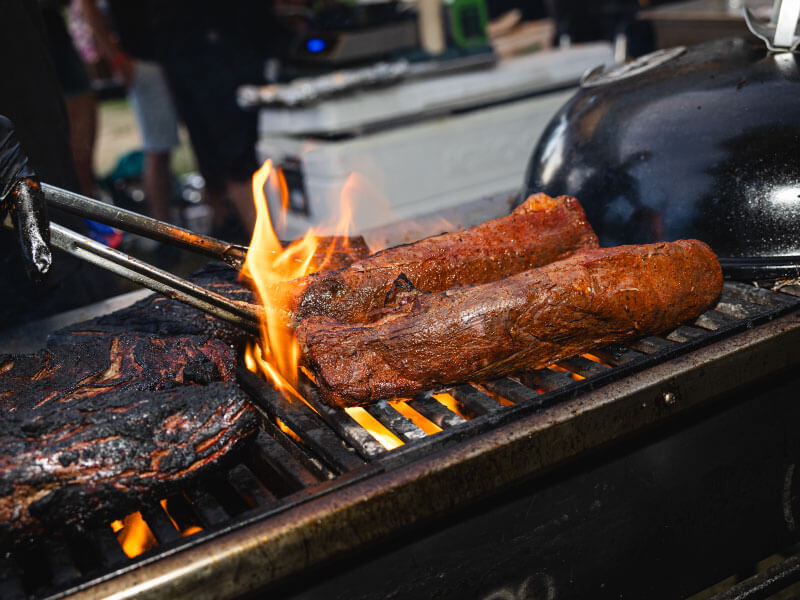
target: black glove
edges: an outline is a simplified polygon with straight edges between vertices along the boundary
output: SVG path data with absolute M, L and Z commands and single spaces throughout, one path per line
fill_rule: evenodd
M 6 214 L 10 213 L 16 233 L 21 245 L 23 259 L 28 276 L 35 281 L 42 280 L 49 270 L 52 262 L 52 257 L 49 245 L 49 222 L 47 217 L 46 204 L 41 188 L 34 172 L 30 166 L 17 138 L 10 120 L 0 114 L 0 224 L 6 218 Z

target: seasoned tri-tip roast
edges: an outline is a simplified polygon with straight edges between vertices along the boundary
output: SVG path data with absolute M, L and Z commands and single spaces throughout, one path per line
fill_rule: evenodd
M 597 238 L 587 221 L 583 209 L 575 198 L 564 196 L 552 198 L 544 194 L 534 194 L 508 216 L 489 221 L 467 230 L 438 235 L 413 243 L 384 250 L 339 270 L 318 272 L 288 283 L 285 290 L 296 322 L 313 315 L 332 317 L 344 322 L 361 322 L 371 320 L 384 305 L 395 281 L 402 274 L 415 288 L 426 291 L 440 291 L 455 287 L 493 281 L 564 258 L 580 250 L 597 247 Z
M 166 298 L 153 296 L 117 313 L 71 327 L 52 336 L 46 348 L 32 355 L 0 356 L 0 448 L 0 544 L 49 527 L 74 529 L 99 519 L 118 518 L 128 510 L 136 510 L 146 499 L 158 499 L 224 460 L 256 430 L 257 414 L 233 379 L 238 351 L 231 345 L 241 334 L 218 320 Z M 237 299 L 250 294 L 232 282 L 236 273 L 225 267 L 200 280 Z
M 665 331 L 699 315 L 721 294 L 723 279 L 718 259 L 707 245 L 694 239 L 674 242 L 589 250 L 560 261 L 494 282 L 435 293 L 401 291 L 381 318 L 373 323 L 345 324 L 328 317 L 314 316 L 303 321 L 297 330 L 302 354 L 316 377 L 323 398 L 332 405 L 347 406 L 367 404 L 386 397 L 411 395 L 421 391 L 469 381 L 484 381 L 534 368 L 615 342 Z

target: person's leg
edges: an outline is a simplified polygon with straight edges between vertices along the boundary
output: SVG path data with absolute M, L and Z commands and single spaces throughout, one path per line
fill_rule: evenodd
M 162 152 L 146 152 L 144 168 L 144 189 L 147 201 L 148 211 L 153 218 L 164 221 L 171 221 L 170 206 L 172 192 L 170 162 L 170 151 Z
M 174 107 L 169 89 L 161 68 L 158 64 L 146 61 L 136 61 L 133 80 L 129 92 L 129 98 L 141 132 L 145 157 L 144 172 L 144 186 L 149 214 L 158 220 L 169 221 L 171 217 L 170 210 L 172 191 L 170 156 L 171 149 L 178 145 L 177 112 Z
M 97 107 L 95 94 L 91 91 L 79 94 L 71 95 L 66 98 L 66 104 L 70 127 L 70 140 L 74 162 L 79 180 L 81 192 L 88 196 L 94 196 L 95 188 L 95 182 L 93 170 L 93 155 L 96 135 L 97 119 Z
M 234 206 L 241 223 L 242 227 L 246 233 L 250 233 L 254 229 L 256 214 L 252 193 L 251 182 L 247 181 L 228 180 L 227 185 L 227 193 Z

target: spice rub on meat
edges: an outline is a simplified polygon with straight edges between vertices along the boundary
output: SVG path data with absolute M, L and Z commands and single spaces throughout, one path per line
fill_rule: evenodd
M 722 272 L 717 258 L 707 245 L 694 239 L 674 242 L 589 250 L 560 261 L 495 282 L 451 289 L 440 293 L 403 292 L 394 307 L 373 323 L 345 324 L 327 317 L 309 317 L 297 329 L 302 354 L 315 376 L 324 400 L 336 406 L 364 405 L 382 398 L 409 395 L 429 389 L 471 381 L 484 381 L 534 368 L 615 342 L 665 331 L 701 314 L 722 293 Z
M 234 344 L 240 334 L 234 328 L 191 308 L 159 296 L 152 296 L 116 313 L 70 327 L 51 336 L 46 348 L 31 355 L 0 355 L 0 448 L 0 545 L 18 541 L 45 528 L 76 529 L 138 509 L 144 501 L 158 499 L 229 458 L 257 429 L 257 416 L 247 397 L 234 382 L 237 353 Z M 234 298 L 250 293 L 235 282 L 235 273 L 226 268 L 203 282 Z
M 361 322 L 369 320 L 383 307 L 388 293 L 399 276 L 403 274 L 414 287 L 426 291 L 441 291 L 449 288 L 493 281 L 564 258 L 580 250 L 597 247 L 597 238 L 587 221 L 583 209 L 575 198 L 564 196 L 552 198 L 544 194 L 534 194 L 507 216 L 489 221 L 467 230 L 430 237 L 417 242 L 384 250 L 342 269 L 314 273 L 288 283 L 285 290 L 296 322 L 313 315 L 332 317 L 344 322 Z

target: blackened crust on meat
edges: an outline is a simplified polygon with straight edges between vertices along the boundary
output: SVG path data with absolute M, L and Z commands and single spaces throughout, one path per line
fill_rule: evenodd
M 597 238 L 587 221 L 583 209 L 575 198 L 564 196 L 552 198 L 544 194 L 535 194 L 509 215 L 460 232 L 447 233 L 382 251 L 342 269 L 315 273 L 289 283 L 287 294 L 292 298 L 292 310 L 297 321 L 313 315 L 329 316 L 344 322 L 361 322 L 370 320 L 384 308 L 384 302 L 397 278 L 404 275 L 413 286 L 423 291 L 441 291 L 449 288 L 493 281 L 564 258 L 580 250 L 597 247 Z
M 114 517 L 137 508 L 143 500 L 158 498 L 190 480 L 208 464 L 217 463 L 244 441 L 256 428 L 256 416 L 243 392 L 233 383 L 217 382 L 204 387 L 200 394 L 197 386 L 184 386 L 163 392 L 141 391 L 128 389 L 89 396 L 45 408 L 30 405 L 31 397 L 24 397 L 5 405 L 0 426 L 0 445 L 4 450 L 0 460 L 0 539 L 20 538 L 20 533 L 35 533 L 44 527 L 79 530 L 87 524 Z
M 107 315 L 71 326 L 52 334 L 49 339 L 49 345 L 80 343 L 93 339 L 99 339 L 109 335 L 120 335 L 143 334 L 162 337 L 190 335 L 198 335 L 210 337 L 238 347 L 249 337 L 244 331 L 224 321 L 175 300 L 154 294 L 126 308 Z M 239 275 L 237 271 L 221 263 L 213 263 L 189 279 L 195 283 L 233 300 L 253 303 L 255 297 L 244 282 L 239 281 Z
M 663 332 L 703 313 L 722 292 L 722 272 L 717 258 L 708 246 L 694 239 L 668 243 L 589 250 L 552 264 L 491 283 L 420 295 L 374 322 L 350 326 L 326 317 L 312 317 L 303 321 L 297 331 L 302 354 L 315 375 L 324 399 L 332 405 L 345 406 L 367 404 L 386 397 L 410 395 L 420 391 L 468 381 L 484 381 L 534 368 L 602 346 L 644 335 Z
M 141 335 L 108 335 L 79 344 L 53 345 L 37 353 L 30 355 L 0 357 L 0 408 L 3 412 L 16 411 L 35 406 L 60 405 L 113 391 L 131 390 L 156 391 L 186 384 L 228 380 L 233 377 L 236 365 L 236 351 L 226 343 L 206 336 L 161 337 Z
M 238 346 L 245 336 L 234 327 L 173 300 L 154 295 L 124 310 L 54 333 L 45 349 L 32 355 L 0 356 L 0 448 L 0 545 L 20 542 L 45 528 L 76 529 L 137 509 L 146 499 L 160 497 L 231 458 L 256 427 L 255 411 L 234 381 Z M 198 283 L 234 299 L 251 300 L 251 292 L 237 281 L 236 270 L 212 266 L 193 278 Z

